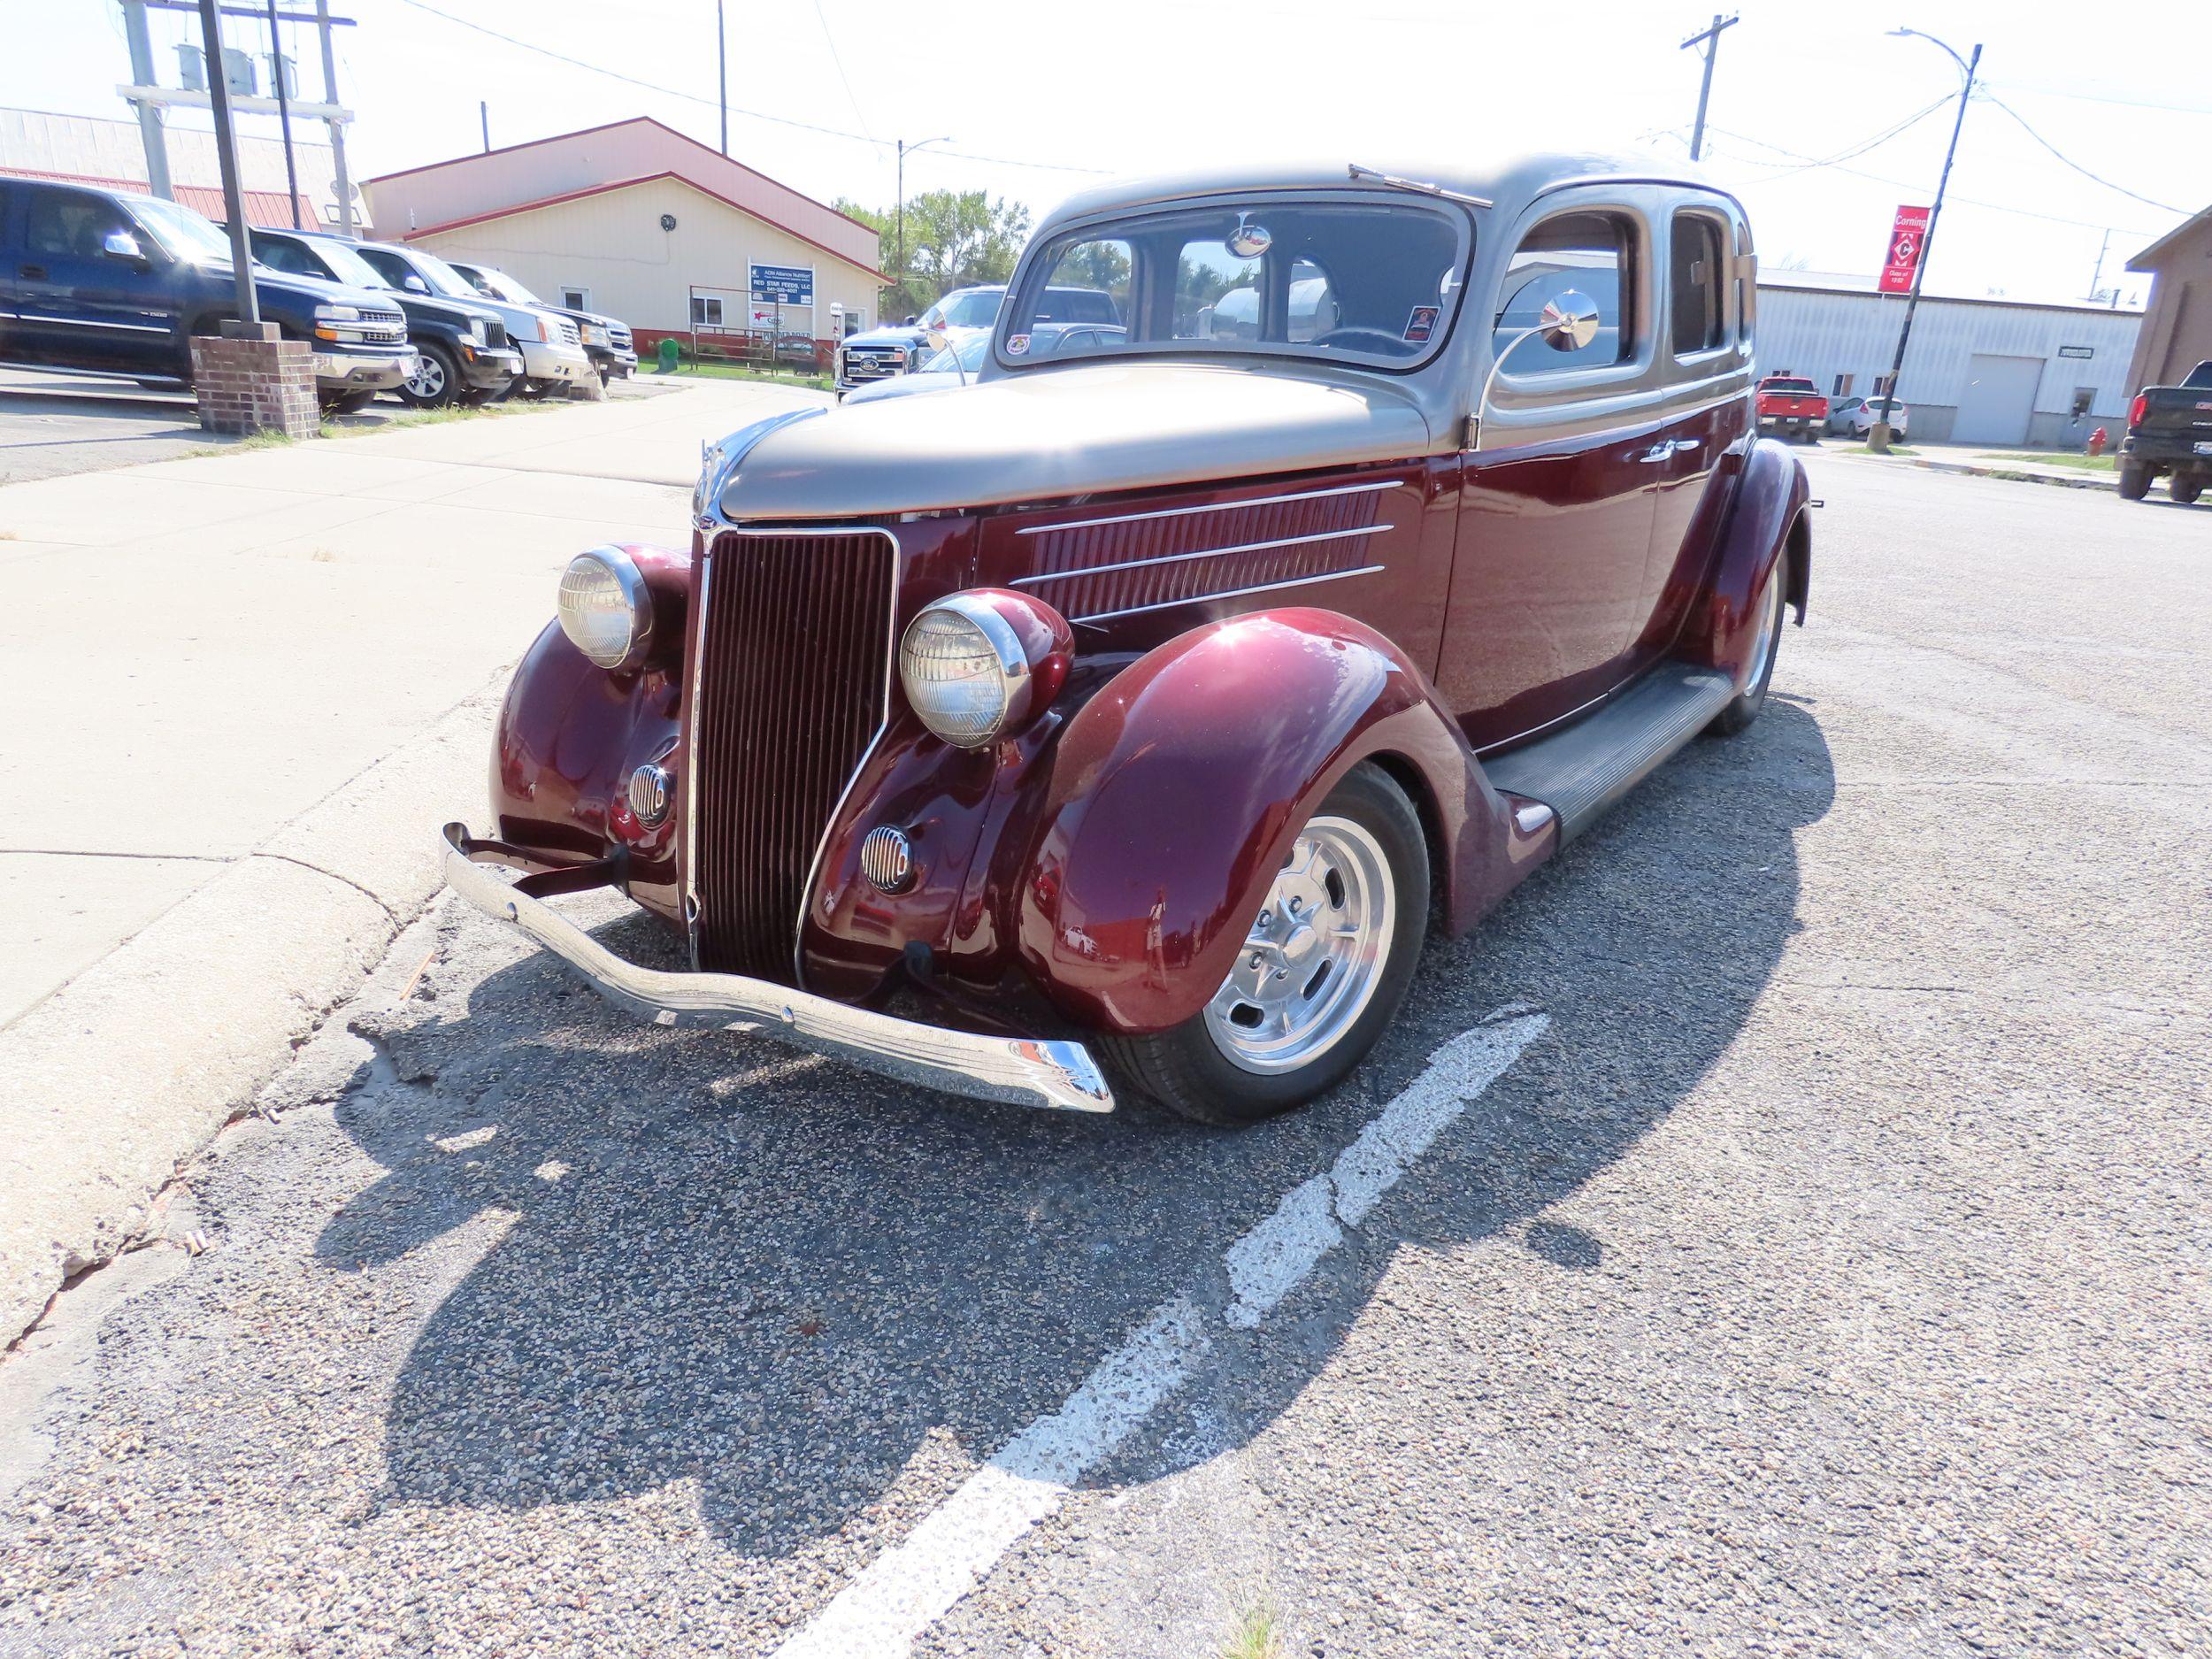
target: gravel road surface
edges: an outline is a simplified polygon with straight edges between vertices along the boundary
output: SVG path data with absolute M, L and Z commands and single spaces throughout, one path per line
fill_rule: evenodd
M 1245 1134 L 1211 1133 L 1141 1110 L 1074 1118 L 926 1096 L 763 1043 L 638 1028 L 479 917 L 435 911 L 173 1196 L 165 1247 L 89 1276 L 0 1372 L 0 1653 L 27 1654 L 1084 1655 L 1084 1659 L 1578 1654 L 2183 1655 L 2212 1650 L 2212 1058 L 2205 964 L 2212 906 L 2212 511 L 1900 470 L 1819 453 L 1812 624 L 1786 635 L 1768 713 L 1741 739 L 1698 742 L 1465 941 L 1432 941 L 1412 1000 L 1372 1063 L 1315 1109 Z M 669 948 L 653 924 L 599 901 L 609 942 L 649 957 Z

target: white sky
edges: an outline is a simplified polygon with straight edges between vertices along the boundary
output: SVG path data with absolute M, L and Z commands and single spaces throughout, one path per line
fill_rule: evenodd
M 1502 7 L 1476 0 L 1371 0 L 1377 10 L 1317 0 L 1121 0 L 1110 6 L 972 0 L 919 8 L 883 0 L 728 0 L 732 154 L 809 194 L 889 204 L 895 192 L 891 139 L 953 138 L 909 160 L 908 189 L 985 188 L 1044 209 L 1091 176 L 1041 164 L 1138 173 L 1254 155 L 1484 157 L 1552 144 L 1686 154 L 1700 64 L 1678 44 L 1713 15 L 1703 0 L 1574 0 Z M 2113 231 L 2103 278 L 2139 296 L 2147 279 L 2124 275 L 2125 259 L 2212 195 L 2212 3 L 2208 0 L 1738 0 L 1741 22 L 1723 37 L 1709 121 L 1709 165 L 1748 204 L 1764 262 L 1865 274 L 1878 266 L 1894 207 L 1933 199 L 1960 73 L 1935 45 L 1884 35 L 1901 21 L 1944 39 L 1963 56 L 1980 41 L 1987 88 L 2081 165 L 2177 213 L 2137 201 L 2068 170 L 1986 98 L 1970 106 L 1928 278 L 1931 291 L 2078 300 L 2088 293 L 2105 229 Z M 441 11 L 661 88 L 649 91 L 441 19 L 411 0 L 335 0 L 360 26 L 339 32 L 342 96 L 359 112 L 349 155 L 360 178 L 478 149 L 478 100 L 484 99 L 495 146 L 646 112 L 712 144 L 717 139 L 714 0 L 426 0 Z M 0 0 L 0 104 L 120 118 L 127 64 L 114 0 Z M 197 37 L 196 17 L 152 12 L 157 62 L 173 82 L 173 41 Z M 1802 167 L 1848 150 L 1947 96 L 1954 101 L 1880 147 L 1836 165 Z M 312 31 L 294 41 L 305 96 L 320 92 Z M 232 42 L 264 50 L 254 26 L 232 19 Z M 274 118 L 245 118 L 244 129 L 275 134 Z M 858 135 L 830 136 L 764 117 Z

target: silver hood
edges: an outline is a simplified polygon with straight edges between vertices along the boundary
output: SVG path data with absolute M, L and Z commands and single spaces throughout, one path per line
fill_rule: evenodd
M 732 520 L 852 518 L 910 511 L 959 509 L 1402 458 L 1431 453 L 1437 438 L 1409 395 L 1383 377 L 1302 365 L 1293 371 L 1242 365 L 1120 361 L 1002 373 L 947 396 L 892 398 L 777 426 L 752 447 L 724 485 L 718 504 Z

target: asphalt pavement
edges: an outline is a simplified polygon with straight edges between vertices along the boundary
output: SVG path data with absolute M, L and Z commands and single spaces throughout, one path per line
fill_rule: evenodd
M 2212 787 L 2212 510 L 1923 472 L 1815 451 L 1813 620 L 1784 639 L 1772 702 L 1747 734 L 1697 742 L 1463 941 L 1432 940 L 1409 1005 L 1370 1064 L 1313 1109 L 1244 1133 L 1210 1133 L 1143 1110 L 1070 1118 L 926 1095 L 758 1041 L 638 1027 L 485 919 L 445 906 L 405 932 L 363 993 L 185 1176 L 157 1247 L 85 1278 L 0 1374 L 0 1650 L 11 1654 L 1201 1655 L 1550 1654 L 2170 1655 L 2212 1648 L 2212 1233 L 2208 1233 L 2207 809 Z M 602 897 L 589 913 L 618 949 L 668 956 L 658 926 Z

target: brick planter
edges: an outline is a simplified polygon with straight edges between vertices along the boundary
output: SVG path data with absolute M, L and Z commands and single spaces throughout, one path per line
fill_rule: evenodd
M 294 439 L 315 435 L 319 429 L 319 415 L 311 347 L 307 342 L 282 339 L 275 324 L 249 325 L 227 319 L 219 336 L 194 336 L 190 345 L 201 426 L 211 432 L 234 434 L 277 432 Z

